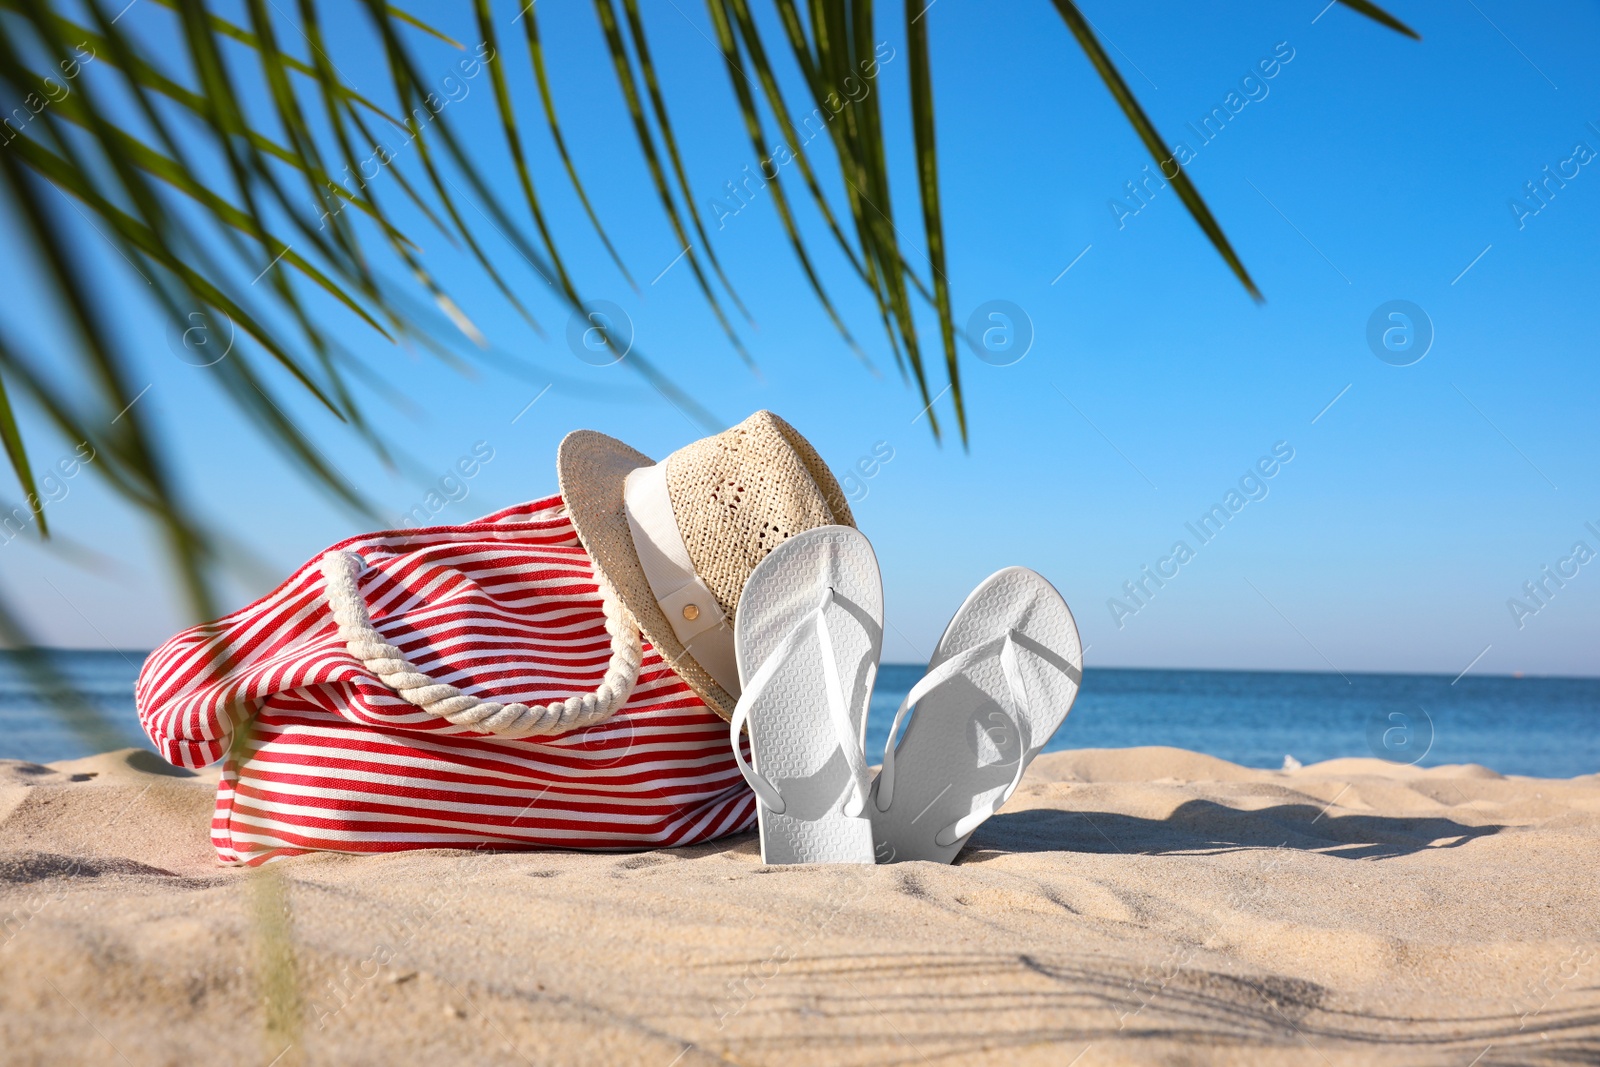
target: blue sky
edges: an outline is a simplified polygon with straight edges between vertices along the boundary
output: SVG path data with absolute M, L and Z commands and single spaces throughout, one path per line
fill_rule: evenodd
M 999 566 L 1031 565 L 1057 585 L 1074 608 L 1094 665 L 1377 671 L 1597 674 L 1600 562 L 1578 565 L 1575 542 L 1600 550 L 1595 314 L 1600 195 L 1600 79 L 1588 51 L 1600 22 L 1592 5 L 1554 5 L 1536 19 L 1504 0 L 1392 6 L 1424 35 L 1419 44 L 1322 2 L 1238 5 L 1221 15 L 1174 3 L 1083 5 L 1163 135 L 1194 150 L 1188 169 L 1267 299 L 1253 303 L 1167 188 L 1154 187 L 1136 213 L 1124 190 L 1151 161 L 1048 3 L 989 5 L 943 0 L 929 9 L 951 281 L 958 322 L 991 300 L 1019 307 L 1033 335 L 1025 357 L 1002 367 L 962 352 L 972 443 L 933 442 L 921 402 L 896 372 L 871 305 L 807 204 L 798 211 L 831 293 L 880 372 L 869 373 L 841 342 L 808 290 L 765 194 L 717 228 L 711 203 L 753 158 L 702 7 L 647 3 L 647 26 L 713 245 L 761 328 L 741 327 L 761 372 L 746 371 L 719 331 L 656 204 L 588 3 L 542 0 L 539 9 L 567 134 L 590 194 L 643 292 L 631 292 L 594 239 L 548 143 L 521 51 L 508 69 L 555 230 L 582 289 L 625 309 L 641 348 L 724 424 L 770 407 L 804 431 L 838 472 L 892 450 L 858 486 L 857 519 L 880 553 L 889 615 L 887 658 L 922 660 L 968 589 Z M 599 428 L 659 458 L 702 432 L 624 367 L 589 367 L 566 347 L 566 317 L 507 243 L 482 224 L 479 235 L 551 334 L 539 340 L 458 253 L 419 227 L 428 260 L 490 337 L 526 371 L 462 374 L 351 327 L 344 335 L 418 410 L 370 399 L 369 410 L 421 467 L 413 478 L 387 472 L 356 440 L 278 383 L 334 462 L 388 512 L 403 513 L 480 441 L 494 454 L 438 519 L 454 522 L 554 490 L 555 446 L 573 428 Z M 229 589 L 240 605 L 330 542 L 372 526 L 306 485 L 223 404 L 204 370 L 175 359 L 164 327 L 93 230 L 81 235 L 150 383 L 146 415 L 160 418 L 188 493 L 257 555 L 258 566 Z M 49 510 L 53 527 L 103 557 L 92 570 L 20 538 L 0 548 L 4 587 L 54 645 L 149 648 L 188 622 L 150 530 L 97 483 L 90 467 Z M 901 184 L 894 189 L 898 225 L 917 249 L 920 220 L 910 168 L 904 45 L 898 10 L 882 15 L 881 37 L 897 50 L 876 79 Z M 486 77 L 447 108 L 511 207 L 520 205 Z M 1405 367 L 1380 360 L 1367 341 L 1369 319 L 1397 299 L 1419 307 L 1434 337 L 1423 359 Z M 5 326 L 42 344 L 58 343 L 24 274 L 11 279 Z M 1278 449 L 1272 477 L 1246 481 L 1240 510 L 1206 543 L 1188 528 Z M 1536 213 L 1510 206 L 1548 168 L 1568 175 Z M 336 56 L 351 81 L 382 84 L 370 52 Z M 43 465 L 72 450 L 28 419 L 34 456 Z M 1578 571 L 1534 601 L 1523 590 L 1546 566 Z M 1189 122 L 1249 100 L 1203 145 Z M 418 46 L 423 70 L 449 71 L 449 49 Z M 471 27 L 443 6 L 423 13 L 467 38 Z M 511 35 L 515 6 L 499 7 L 501 33 Z M 948 428 L 953 410 L 946 395 L 933 408 Z

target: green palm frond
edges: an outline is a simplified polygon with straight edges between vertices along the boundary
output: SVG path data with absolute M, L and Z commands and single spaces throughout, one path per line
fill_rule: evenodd
M 680 211 L 674 201 L 654 138 L 644 113 L 636 78 L 611 0 L 594 0 L 594 4 L 636 135 L 645 158 L 659 199 L 701 291 L 731 344 L 747 364 L 753 366 L 755 362 L 738 336 L 713 292 L 700 263 L 701 253 L 696 251 L 683 223 Z
M 3 440 L 8 460 L 19 478 L 31 512 L 40 525 L 41 535 L 49 536 L 43 509 L 39 502 L 38 487 L 3 379 L 0 376 L 0 436 Z
M 528 4 L 521 14 L 525 29 L 526 43 L 550 134 L 571 183 L 587 216 L 609 256 L 632 288 L 637 292 L 638 287 L 606 232 L 583 187 L 559 124 L 545 61 L 542 41 L 540 37 L 534 4 Z
M 1415 40 L 1421 41 L 1420 35 L 1410 27 L 1376 5 L 1364 0 L 1339 0 L 1343 5 L 1387 27 Z
M 1162 175 L 1172 183 L 1184 205 L 1249 294 L 1257 300 L 1262 299 L 1261 294 L 1187 174 L 1177 163 L 1167 146 L 1100 44 L 1094 31 L 1071 0 L 1054 0 L 1057 9 L 1138 135 L 1161 169 Z M 1173 169 L 1170 176 L 1166 168 L 1170 163 Z
M 741 63 L 738 45 L 733 34 L 733 10 L 729 0 L 708 0 L 708 8 L 729 73 L 762 180 L 770 182 L 775 208 L 807 281 L 831 322 L 858 357 L 870 365 L 870 361 L 857 343 L 826 293 L 801 236 L 781 180 L 781 175 L 766 147 L 766 137 L 756 103 Z M 753 60 L 761 71 L 764 85 L 770 86 L 769 99 L 782 99 L 776 93 L 763 57 L 758 50 Z M 771 178 L 767 178 L 768 166 L 773 167 Z
M 602 246 L 628 283 L 638 288 L 579 178 L 580 167 L 560 130 L 546 48 L 532 4 L 511 12 L 474 0 L 465 33 L 438 28 L 381 0 L 357 2 L 385 76 L 359 91 L 340 73 L 327 27 L 327 3 L 244 0 L 224 13 L 207 0 L 159 0 L 132 8 L 50 0 L 0 0 L 0 98 L 26 102 L 26 118 L 0 127 L 0 210 L 29 270 L 53 295 L 73 348 L 49 357 L 0 327 L 0 440 L 26 499 L 39 499 L 26 440 L 29 416 L 96 453 L 95 473 L 157 525 L 196 613 L 211 614 L 218 540 L 180 493 L 129 344 L 112 325 L 76 229 L 86 219 L 118 254 L 111 264 L 137 273 L 160 312 L 180 332 L 198 318 L 229 323 L 241 342 L 213 371 L 229 402 L 312 482 L 356 510 L 376 513 L 330 462 L 270 383 L 307 394 L 388 462 L 394 453 L 364 416 L 363 396 L 403 405 L 405 393 L 339 339 L 349 325 L 460 367 L 475 358 L 522 373 L 527 370 L 478 327 L 430 269 L 409 219 L 435 230 L 460 249 L 531 329 L 543 333 L 535 314 L 582 312 L 587 288 L 558 246 L 539 181 L 559 164 Z M 942 435 L 933 400 L 951 394 L 956 436 L 966 441 L 968 398 L 960 377 L 940 192 L 929 5 L 907 0 L 900 42 L 880 37 L 872 0 L 705 0 L 710 32 L 733 90 L 723 120 L 741 124 L 784 236 L 818 305 L 847 346 L 872 365 L 836 300 L 797 214 L 807 201 L 876 310 L 885 344 Z M 643 174 L 711 312 L 741 360 L 756 362 L 727 308 L 751 322 L 695 197 L 672 113 L 679 100 L 649 46 L 647 8 L 636 0 L 592 0 L 602 43 L 644 163 Z M 486 175 L 500 157 L 463 138 L 421 71 L 419 53 L 446 51 L 461 71 L 487 71 L 521 205 L 504 204 Z M 898 224 L 878 80 L 904 50 L 915 177 L 921 227 Z M 1051 3 L 1144 144 L 1161 161 L 1167 154 L 1159 135 L 1073 0 Z M 1257 287 L 1182 168 L 1169 178 L 1192 217 L 1249 294 Z M 635 349 L 624 364 L 698 424 L 718 424 L 663 368 Z M 1353 12 L 1414 38 L 1412 29 L 1366 0 L 1342 0 Z M 519 100 L 506 64 L 527 61 L 539 101 Z M 549 160 L 531 151 L 530 121 L 542 123 L 556 151 Z M 491 256 L 482 240 L 492 232 L 512 247 L 513 257 Z M 532 288 L 516 283 L 524 268 L 545 284 Z M 34 508 L 39 535 L 49 535 L 41 508 Z M 932 335 L 944 363 L 924 350 Z
M 921 200 L 923 207 L 925 238 L 941 335 L 960 434 L 964 441 L 968 437 L 965 410 L 960 390 L 954 327 L 945 262 L 942 216 L 939 195 L 933 107 L 933 90 L 927 36 L 926 7 L 919 5 L 919 0 L 906 0 L 906 12 L 914 138 Z
M 660 134 L 691 221 L 700 240 L 706 257 L 738 311 L 748 322 L 753 320 L 726 276 L 707 235 L 689 185 L 650 51 L 636 0 L 622 0 L 624 10 L 640 68 Z

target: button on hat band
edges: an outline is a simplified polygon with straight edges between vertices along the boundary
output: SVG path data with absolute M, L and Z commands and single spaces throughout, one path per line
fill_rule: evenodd
M 633 469 L 626 477 L 624 489 L 624 509 L 636 552 L 653 595 L 677 637 L 696 662 L 728 693 L 737 698 L 740 690 L 733 631 L 712 593 L 695 571 L 675 518 L 668 489 L 666 463 Z

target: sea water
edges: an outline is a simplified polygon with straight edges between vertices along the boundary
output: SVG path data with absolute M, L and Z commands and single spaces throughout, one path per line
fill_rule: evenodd
M 1349 674 L 1089 668 L 1072 714 L 1044 750 L 1162 745 L 1193 750 L 1251 767 L 1281 768 L 1287 757 L 1304 764 L 1344 756 L 1372 756 L 1423 766 L 1473 762 L 1507 774 L 1562 778 L 1600 772 L 1600 679 L 1392 674 Z M 133 687 L 144 654 L 140 652 L 51 652 L 50 663 L 87 701 L 74 717 L 53 708 L 15 653 L 0 652 L 0 757 L 46 763 L 122 746 L 149 746 L 134 712 Z M 869 717 L 867 757 L 877 763 L 898 703 L 923 672 L 921 667 L 887 664 L 882 666 Z

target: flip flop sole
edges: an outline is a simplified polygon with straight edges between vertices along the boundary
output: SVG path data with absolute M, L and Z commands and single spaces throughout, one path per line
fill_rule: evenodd
M 888 811 L 879 811 L 877 780 L 867 806 L 880 856 L 951 863 L 971 833 L 945 845 L 935 841 L 940 831 L 1003 796 L 1028 748 L 1041 748 L 1065 720 L 1080 686 L 1066 675 L 1081 678 L 1082 650 L 1076 624 L 1062 596 L 1041 576 L 1026 568 L 1012 567 L 993 574 L 975 589 L 954 616 L 929 663 L 929 671 L 950 658 L 1016 629 L 1025 647 L 1017 659 L 1029 698 L 1026 738 L 1019 737 L 1008 713 L 1009 691 L 999 658 L 983 659 L 928 694 L 912 712 L 895 751 L 895 783 Z
M 758 804 L 762 859 L 767 864 L 874 862 L 871 824 L 865 813 L 853 818 L 842 810 L 850 794 L 851 773 L 830 716 L 825 691 L 821 641 L 814 629 L 799 641 L 750 712 L 748 729 L 753 767 L 777 788 L 786 805 L 783 814 Z M 789 538 L 762 561 L 748 579 L 736 613 L 735 637 L 741 680 L 746 682 L 802 619 L 815 608 L 829 584 L 844 602 L 836 601 L 826 615 L 859 746 L 872 681 L 880 654 L 883 610 L 881 582 L 877 560 L 868 540 L 855 529 L 840 526 L 814 529 Z

